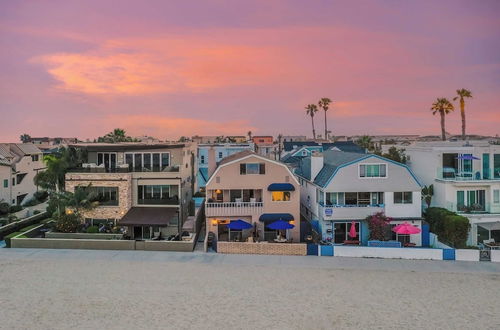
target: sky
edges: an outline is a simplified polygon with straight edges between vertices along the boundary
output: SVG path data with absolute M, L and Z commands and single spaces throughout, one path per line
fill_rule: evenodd
M 23 133 L 38 136 L 95 138 L 119 127 L 132 136 L 147 135 L 168 139 L 195 135 L 245 135 L 249 130 L 255 135 L 311 135 L 311 119 L 305 113 L 305 106 L 326 96 L 334 101 L 327 115 L 329 129 L 335 135 L 380 134 L 440 134 L 439 118 L 430 112 L 431 104 L 439 97 L 453 98 L 456 90 L 462 87 L 471 90 L 474 96 L 466 104 L 468 133 L 497 135 L 500 131 L 500 1 L 409 1 L 321 1 L 229 0 L 184 1 L 21 0 L 0 2 L 0 142 L 16 142 Z M 460 134 L 460 112 L 456 111 L 446 117 L 446 130 L 451 133 Z M 324 132 L 324 112 L 319 112 L 314 119 L 318 133 Z

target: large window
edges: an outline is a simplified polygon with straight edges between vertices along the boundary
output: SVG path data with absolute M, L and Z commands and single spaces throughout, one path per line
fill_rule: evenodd
M 351 206 L 376 206 L 384 203 L 384 192 L 326 192 L 325 205 L 335 205 L 342 206 L 346 205 Z
M 485 204 L 486 198 L 486 190 L 469 190 L 467 191 L 457 191 L 457 211 L 467 212 L 476 211 L 482 212 L 480 211 L 485 211 L 486 203 Z
M 97 153 L 97 165 L 104 165 L 105 168 L 109 170 L 111 169 L 115 169 L 116 167 L 116 160 L 117 156 L 116 153 Z
M 8 179 L 4 179 L 3 182 L 3 187 L 6 188 L 8 187 Z
M 387 176 L 386 165 L 387 164 L 360 164 L 359 167 L 359 173 L 360 177 L 365 178 L 376 178 L 385 177 Z
M 273 191 L 272 194 L 272 201 L 290 201 L 290 192 L 288 191 Z
M 359 222 L 355 222 L 356 236 L 355 238 L 352 238 L 349 234 L 351 227 L 351 222 L 347 223 L 334 223 L 334 243 L 339 244 L 341 244 L 345 242 L 343 241 L 350 240 L 359 240 Z
M 164 171 L 170 166 L 170 153 L 125 153 L 125 163 L 129 165 L 129 170 L 150 172 L 151 171 L 155 172 Z
M 493 159 L 493 164 L 494 178 L 500 178 L 500 154 L 494 154 Z
M 179 205 L 178 190 L 178 185 L 138 185 L 138 204 L 143 205 Z
M 251 174 L 265 174 L 265 164 L 263 163 L 242 163 L 244 164 L 240 164 L 240 174 L 244 175 Z
M 494 190 L 493 191 L 493 203 L 497 204 L 500 203 L 500 190 L 496 189 Z
M 118 206 L 119 202 L 118 187 L 113 187 L 93 186 L 87 187 L 77 187 L 77 189 L 85 189 L 95 194 L 96 196 L 96 201 L 98 201 L 100 206 Z
M 394 204 L 411 204 L 413 203 L 412 198 L 412 192 L 394 192 Z

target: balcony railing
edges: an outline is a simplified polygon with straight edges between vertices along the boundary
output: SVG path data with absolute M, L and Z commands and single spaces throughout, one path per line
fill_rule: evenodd
M 483 171 L 484 170 L 470 171 L 459 170 L 452 167 L 444 167 L 442 168 L 438 168 L 436 177 L 439 179 L 449 181 L 471 181 L 494 180 L 500 180 L 500 169 L 490 169 Z
M 453 203 L 449 202 L 450 203 L 446 203 L 446 208 L 451 211 L 461 214 L 478 214 L 499 213 L 500 211 L 500 204 L 498 207 L 490 204 L 491 203 L 476 203 L 469 205 L 465 205 Z
M 324 220 L 331 220 L 342 219 L 347 220 L 364 218 L 373 214 L 384 211 L 385 204 L 358 205 L 328 205 L 320 203 L 320 217 Z
M 179 199 L 177 196 L 170 198 L 162 198 L 164 199 L 158 198 L 138 199 L 138 204 L 141 205 L 179 205 Z
M 139 168 L 130 168 L 127 166 L 122 166 L 107 168 L 102 166 L 98 166 L 94 164 L 86 164 L 91 166 L 85 166 L 69 169 L 68 172 L 75 173 L 122 173 L 141 172 L 145 173 L 148 172 L 180 172 L 180 166 L 178 165 L 162 167 L 158 167 L 146 168 L 145 167 Z
M 262 213 L 263 207 L 263 202 L 207 202 L 205 210 L 207 216 L 246 216 Z

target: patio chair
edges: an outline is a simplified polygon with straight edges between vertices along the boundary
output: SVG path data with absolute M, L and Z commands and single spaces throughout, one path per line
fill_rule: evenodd
M 154 232 L 153 235 L 152 240 L 160 240 L 161 238 L 161 232 Z

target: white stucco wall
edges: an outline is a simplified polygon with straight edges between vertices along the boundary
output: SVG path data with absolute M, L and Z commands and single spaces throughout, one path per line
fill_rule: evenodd
M 334 246 L 334 256 L 349 257 L 390 258 L 397 259 L 416 259 L 439 260 L 443 259 L 443 253 L 441 249 L 410 248 L 389 248 L 367 247 Z

